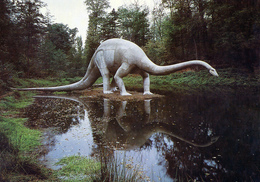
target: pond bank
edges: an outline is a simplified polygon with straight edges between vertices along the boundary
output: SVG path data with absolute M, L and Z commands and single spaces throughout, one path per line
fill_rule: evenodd
M 0 167 L 0 171 L 3 171 L 0 177 L 0 181 L 8 180 L 12 179 L 13 181 L 40 180 L 53 180 L 57 179 L 57 176 L 53 175 L 53 171 L 49 170 L 38 164 L 37 159 L 37 155 L 36 149 L 41 146 L 41 132 L 38 130 L 29 129 L 23 124 L 26 122 L 26 118 L 22 118 L 20 111 L 25 108 L 33 102 L 32 96 L 34 96 L 36 92 L 14 92 L 11 94 L 7 94 L 1 97 L 0 104 L 1 113 L 0 120 L 0 131 L 1 153 L 0 160 L 4 161 Z M 238 72 L 223 70 L 219 70 L 220 77 L 218 78 L 208 76 L 208 73 L 204 71 L 194 73 L 192 72 L 172 74 L 172 75 L 156 77 L 157 76 L 151 76 L 151 89 L 156 93 L 179 92 L 200 92 L 201 89 L 211 90 L 213 91 L 218 88 L 224 90 L 236 89 L 238 87 L 248 88 L 252 87 L 259 88 L 259 77 L 248 77 L 244 74 L 239 75 Z M 54 78 L 43 80 L 45 79 L 15 79 L 13 86 L 26 87 L 64 85 L 81 79 L 79 77 L 74 79 L 62 79 L 58 80 Z M 132 75 L 123 79 L 129 90 L 142 91 L 142 79 L 140 76 Z M 103 79 L 99 79 L 97 83 L 101 83 Z M 56 92 L 55 94 L 60 94 L 60 92 Z

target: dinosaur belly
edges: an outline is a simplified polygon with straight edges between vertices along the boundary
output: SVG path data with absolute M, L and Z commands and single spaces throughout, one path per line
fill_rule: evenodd
M 106 65 L 111 74 L 113 74 L 114 75 L 117 70 L 120 66 L 122 64 L 118 64 L 120 63 L 114 58 L 116 58 L 115 55 L 115 50 L 111 49 L 107 49 L 109 50 L 104 50 L 104 57 Z

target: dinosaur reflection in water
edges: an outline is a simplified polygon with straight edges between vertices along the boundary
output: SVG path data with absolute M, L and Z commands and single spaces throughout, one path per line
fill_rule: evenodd
M 93 125 L 99 125 L 92 128 L 96 128 L 96 133 L 102 133 L 102 143 L 108 146 L 112 149 L 117 149 L 130 150 L 142 147 L 149 139 L 153 134 L 158 133 L 166 134 L 191 145 L 197 147 L 207 147 L 211 145 L 217 141 L 219 137 L 211 137 L 210 141 L 200 144 L 188 140 L 174 133 L 174 130 L 177 131 L 176 127 L 163 122 L 154 121 L 150 121 L 151 109 L 150 104 L 151 100 L 144 100 L 144 106 L 143 121 L 140 121 L 136 118 L 132 118 L 127 116 L 126 111 L 127 101 L 120 101 L 119 108 L 116 112 L 115 117 L 111 116 L 111 107 L 113 107 L 109 99 L 104 98 L 103 108 L 103 115 L 100 119 L 96 114 L 95 111 L 92 111 L 91 102 L 85 102 L 84 99 L 72 96 L 35 96 L 38 98 L 61 99 L 71 100 L 80 104 L 86 112 L 84 112 L 85 116 L 88 112 L 88 116 L 83 117 L 89 117 L 93 127 Z

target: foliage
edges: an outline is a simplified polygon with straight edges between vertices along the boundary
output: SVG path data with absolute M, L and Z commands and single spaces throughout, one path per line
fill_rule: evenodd
M 3 11 L 1 11 L 1 34 L 0 39 L 1 45 L 0 54 L 1 60 L 4 64 L 11 63 L 17 71 L 24 71 L 29 75 L 36 63 L 36 57 L 38 48 L 41 38 L 45 31 L 45 20 L 40 12 L 40 8 L 44 6 L 43 2 L 38 0 L 26 1 L 22 1 L 18 0 L 12 2 L 8 0 L 3 0 L 5 1 L 1 1 L 1 7 Z
M 64 74 L 73 64 L 74 56 L 77 56 L 77 60 L 80 60 L 80 65 L 82 68 L 83 60 L 83 54 L 80 58 L 77 51 L 79 50 L 76 46 L 76 38 L 77 28 L 71 29 L 66 25 L 60 24 L 52 24 L 49 16 L 41 14 L 40 8 L 46 7 L 42 1 L 38 0 L 23 1 L 21 0 L 13 1 L 9 0 L 1 1 L 1 10 L 0 17 L 1 15 L 0 44 L 1 42 L 0 51 L 1 62 L 5 67 L 12 68 L 5 71 L 1 70 L 1 76 L 6 71 L 10 77 L 17 72 L 20 74 L 14 76 L 26 77 L 41 76 L 47 74 L 59 75 Z M 70 73 L 75 73 L 75 69 Z M 3 82 L 8 82 L 5 78 Z M 71 51 L 73 48 L 75 51 Z
M 149 23 L 147 17 L 149 13 L 149 11 L 147 7 L 142 8 L 136 5 L 130 5 L 129 7 L 125 7 L 123 6 L 118 9 L 118 34 L 122 36 L 124 38 L 128 40 L 134 41 L 137 45 L 141 46 L 145 46 L 146 43 L 149 37 Z
M 104 20 L 101 25 L 101 38 L 102 40 L 106 40 L 111 38 L 115 38 L 119 36 L 118 33 L 119 33 L 118 28 L 119 30 L 118 17 L 119 16 L 118 12 L 114 11 L 116 10 L 114 9 L 104 17 Z
M 66 25 L 59 23 L 54 23 L 56 24 L 49 25 L 48 28 L 48 34 L 47 39 L 51 41 L 57 49 L 61 50 L 65 53 L 67 54 L 71 49 L 75 41 L 75 37 L 78 30 L 76 29 L 78 28 L 71 29 Z
M 85 74 L 81 72 L 84 64 L 83 59 L 82 40 L 80 36 L 76 38 L 77 28 L 71 29 L 66 25 L 62 24 L 48 24 L 47 34 L 44 40 L 41 45 L 38 57 L 41 64 L 37 64 L 49 74 L 63 77 L 64 75 L 76 76 L 76 74 Z M 66 69 L 68 71 L 66 74 Z
M 143 48 L 146 53 L 148 56 L 155 64 L 160 65 L 165 65 L 163 64 L 168 63 L 166 55 L 167 53 L 163 43 L 159 41 L 149 40 L 145 47 Z
M 259 45 L 260 26 L 259 22 L 260 4 L 256 1 L 224 1 L 200 0 L 196 1 L 184 0 L 179 1 L 175 0 L 163 0 L 162 4 L 169 13 L 165 15 L 167 11 L 162 11 L 162 8 L 158 8 L 153 11 L 154 16 L 160 14 L 160 19 L 153 23 L 153 32 L 163 32 L 160 34 L 153 34 L 157 43 L 163 44 L 166 49 L 167 60 L 172 60 L 171 62 L 178 60 L 201 59 L 212 60 L 213 63 L 217 65 L 241 67 L 246 67 L 250 72 L 254 71 L 254 67 L 259 66 L 259 50 L 257 45 Z
M 98 47 L 101 40 L 101 34 L 102 30 L 100 25 L 103 23 L 104 19 L 104 17 L 106 14 L 105 10 L 110 6 L 108 1 L 106 0 L 86 0 L 85 3 L 90 14 L 89 15 L 89 22 L 88 26 L 87 37 L 85 45 L 85 48 L 87 61 L 88 64 L 90 60 L 95 51 L 96 48 Z

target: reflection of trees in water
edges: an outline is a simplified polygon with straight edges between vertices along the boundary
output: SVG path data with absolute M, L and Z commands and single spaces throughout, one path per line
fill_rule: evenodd
M 80 105 L 76 102 L 70 101 L 68 100 L 39 98 L 34 102 L 34 104 L 25 109 L 25 114 L 29 119 L 26 124 L 30 127 L 43 128 L 56 127 L 59 131 L 61 133 L 66 133 L 70 127 L 70 126 L 78 124 L 80 119 L 84 118 L 84 113 L 83 106 Z
M 224 179 L 228 181 L 249 181 L 251 180 L 256 181 L 260 180 L 259 174 L 260 158 L 260 134 L 259 130 L 260 126 L 259 119 L 260 119 L 259 96 L 248 93 L 242 94 L 232 93 L 234 94 L 221 95 L 221 97 L 215 97 L 200 95 L 195 100 L 191 97 L 176 97 L 171 100 L 175 100 L 176 112 L 178 112 L 175 116 L 176 120 L 174 120 L 175 124 L 180 128 L 179 132 L 180 136 L 186 130 L 186 137 L 191 138 L 195 138 L 197 142 L 205 138 L 206 134 L 211 135 L 217 134 L 222 136 L 218 142 L 213 145 L 206 148 L 199 148 L 187 145 L 188 144 L 174 142 L 174 145 L 169 145 L 163 141 L 163 136 L 158 136 L 157 148 L 161 149 L 163 155 L 162 164 L 165 158 L 168 161 L 164 164 L 167 166 L 168 174 L 180 174 L 185 177 L 186 176 L 207 180 L 212 179 L 220 181 Z M 170 104 L 168 99 L 163 104 Z M 187 101 L 190 104 L 182 104 Z M 190 122 L 185 122 L 185 118 Z

